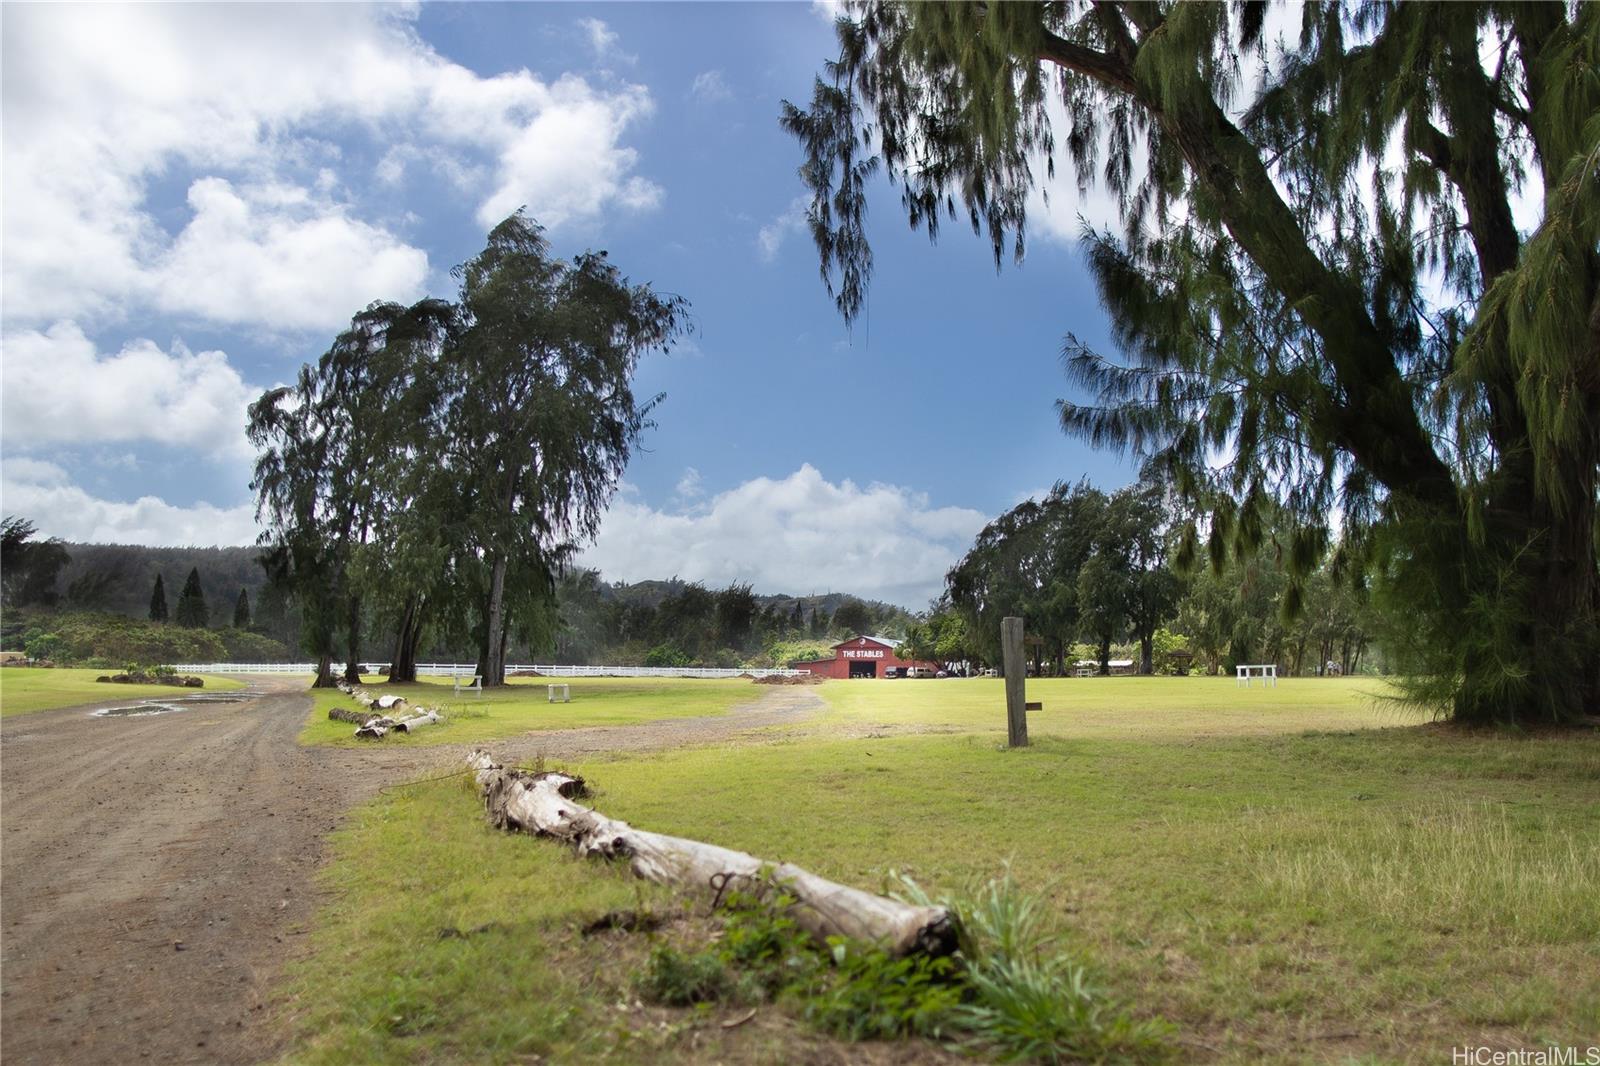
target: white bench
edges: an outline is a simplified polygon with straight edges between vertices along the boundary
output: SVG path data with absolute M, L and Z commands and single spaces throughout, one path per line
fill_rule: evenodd
M 1276 664 L 1241 664 L 1236 666 L 1236 684 L 1245 687 L 1250 687 L 1251 677 L 1258 676 L 1262 678 L 1264 687 L 1270 686 L 1275 688 L 1277 679 Z
M 461 675 L 452 675 L 454 695 L 460 696 L 463 691 L 482 693 L 482 680 L 480 675 L 471 675 L 470 678 L 465 678 Z
M 547 684 L 548 696 L 546 701 L 550 703 L 559 702 L 570 703 L 570 685 L 565 683 L 555 684 Z M 558 699 L 558 689 L 560 698 Z

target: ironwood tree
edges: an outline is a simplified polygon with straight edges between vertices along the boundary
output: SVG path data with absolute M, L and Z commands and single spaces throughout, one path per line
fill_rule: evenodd
M 16 516 L 6 516 L 0 524 L 0 594 L 8 606 L 54 606 L 59 598 L 56 588 L 60 571 L 70 562 L 70 556 L 60 538 L 34 539 L 38 529 L 32 521 Z
M 1121 351 L 1097 353 L 1068 336 L 1068 367 L 1094 398 L 1059 405 L 1066 430 L 1153 458 L 1207 514 L 1189 533 L 1186 556 L 1205 538 L 1214 565 L 1258 547 L 1263 509 L 1275 500 L 1295 519 L 1284 548 L 1298 589 L 1327 550 L 1336 509 L 1345 535 L 1337 569 L 1366 568 L 1378 599 L 1404 604 L 1408 624 L 1388 651 L 1411 678 L 1410 693 L 1467 721 L 1576 721 L 1600 705 L 1600 592 L 1596 496 L 1600 451 L 1600 20 L 1600 5 L 1571 3 L 1306 3 L 1288 44 L 1266 31 L 1274 5 L 1068 0 L 1039 4 L 869 2 L 852 3 L 837 24 L 840 50 L 805 110 L 786 104 L 782 124 L 800 139 L 822 274 L 847 319 L 860 313 L 873 265 L 864 217 L 872 175 L 881 167 L 898 183 L 908 219 L 935 237 L 942 218 L 959 216 L 991 237 L 995 257 L 1022 253 L 1029 200 L 1064 150 L 1083 185 L 1099 179 L 1121 198 L 1122 232 L 1085 231 L 1083 240 Z M 1537 222 L 1518 222 L 1517 194 L 1535 203 Z
M 514 623 L 555 631 L 554 572 L 576 543 L 591 538 L 657 398 L 638 400 L 632 391 L 632 373 L 644 352 L 668 348 L 687 327 L 687 302 L 629 282 L 602 252 L 585 252 L 568 261 L 552 257 L 541 227 L 518 212 L 491 231 L 485 251 L 459 267 L 458 331 L 448 358 L 441 360 L 449 401 L 442 430 L 449 463 L 470 494 L 461 528 L 481 565 L 480 670 L 484 686 L 504 684 L 505 647 Z
M 644 351 L 668 347 L 685 327 L 686 303 L 628 283 L 601 251 L 562 261 L 551 255 L 541 229 L 519 211 L 491 231 L 485 251 L 457 269 L 459 301 L 425 300 L 410 307 L 379 302 L 360 312 L 319 361 L 303 368 L 295 385 L 268 391 L 251 409 L 249 436 L 259 450 L 254 483 L 272 570 L 301 607 L 305 647 L 319 656 L 319 684 L 333 684 L 331 661 L 343 637 L 346 680 L 358 681 L 363 620 L 376 615 L 394 628 L 391 680 L 414 680 L 417 650 L 429 624 L 454 639 L 471 637 L 480 649 L 479 671 L 487 687 L 504 683 L 505 648 L 512 638 L 547 644 L 557 631 L 553 575 L 579 542 L 592 536 L 653 403 L 634 399 L 630 375 Z
M 981 529 L 971 548 L 946 575 L 946 594 L 953 609 L 965 620 L 968 641 L 978 657 L 991 664 L 1001 661 L 1000 628 L 1002 618 L 1009 615 L 1023 617 L 1027 631 L 1043 640 L 1058 674 L 1064 672 L 1065 654 L 1083 625 L 1079 575 L 1101 536 L 1108 500 L 1104 493 L 1084 483 L 1070 485 L 1057 484 L 1043 500 L 1028 499 Z M 1119 598 L 1111 626 L 1113 640 L 1120 635 L 1124 619 Z

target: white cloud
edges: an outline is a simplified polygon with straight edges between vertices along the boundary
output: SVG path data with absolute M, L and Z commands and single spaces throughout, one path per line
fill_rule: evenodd
M 583 555 L 584 564 L 600 568 L 608 579 L 632 580 L 673 575 L 718 585 L 737 580 L 752 582 L 759 592 L 843 591 L 920 608 L 941 590 L 944 574 L 967 548 L 987 517 L 969 508 L 932 506 L 926 495 L 903 487 L 874 483 L 863 488 L 850 480 L 832 484 L 808 463 L 784 479 L 756 478 L 718 495 L 689 512 L 656 510 L 641 502 L 635 493 L 621 493 L 606 516 L 596 543 Z
M 367 298 L 406 298 L 423 276 L 424 254 L 384 227 L 340 189 L 339 169 L 351 144 L 410 145 L 376 165 L 380 181 L 398 182 L 409 162 L 420 160 L 461 184 L 480 221 L 491 224 L 522 203 L 546 225 L 593 224 L 615 209 L 647 210 L 661 201 L 661 189 L 635 172 L 638 157 L 622 142 L 628 127 L 651 113 L 649 92 L 636 84 L 600 88 L 574 75 L 548 80 L 523 69 L 486 78 L 439 55 L 416 35 L 410 10 L 323 3 L 289 8 L 270 5 L 134 5 L 94 8 L 43 5 L 6 11 L 3 69 L 5 308 L 8 321 L 41 324 L 60 317 L 116 316 L 171 291 L 156 275 L 183 252 L 184 233 L 217 220 L 192 203 L 188 217 L 152 200 L 152 189 L 226 183 L 250 206 L 252 226 L 229 232 L 232 248 L 268 271 L 283 275 L 305 267 L 297 253 L 333 246 L 343 258 L 371 250 L 378 260 L 343 283 L 364 290 L 353 306 L 318 310 L 317 327 L 336 327 Z M 308 315 L 296 302 L 301 287 L 270 279 L 191 309 L 212 321 L 280 328 Z M 295 190 L 298 197 L 269 205 L 248 189 Z
M 617 34 L 609 29 L 606 23 L 602 20 L 591 18 L 579 19 L 578 25 L 584 30 L 588 37 L 591 45 L 598 57 L 603 58 L 611 49 L 615 47 L 619 39 Z
M 791 201 L 784 211 L 758 230 L 756 245 L 762 262 L 772 262 L 789 236 L 805 231 L 806 215 L 810 202 L 808 197 L 800 196 Z
M 155 305 L 166 311 L 191 314 L 210 320 L 244 319 L 286 330 L 309 329 L 342 323 L 356 310 L 379 298 L 408 302 L 422 296 L 429 266 L 426 254 L 397 240 L 386 231 L 351 218 L 338 205 L 320 204 L 306 189 L 289 186 L 259 186 L 237 190 L 221 177 L 197 180 L 189 189 L 188 203 L 195 215 L 148 276 Z
M 45 331 L 18 331 L 6 335 L 0 370 L 3 440 L 11 448 L 44 444 L 149 441 L 192 447 L 208 455 L 237 458 L 253 455 L 244 435 L 246 408 L 262 391 L 246 384 L 221 351 L 192 352 L 178 341 L 166 352 L 149 340 L 131 340 L 116 354 L 102 354 L 76 323 L 57 323 Z
M 635 150 L 619 146 L 622 133 L 630 123 L 654 109 L 648 92 L 637 85 L 609 95 L 596 94 L 583 80 L 568 77 L 534 94 L 543 105 L 528 123 L 507 136 L 500 151 L 494 189 L 478 207 L 477 220 L 488 228 L 525 204 L 541 223 L 557 227 L 571 220 L 598 218 L 608 204 L 613 202 L 631 210 L 647 210 L 658 205 L 664 192 L 658 185 L 631 173 L 638 159 Z
M 703 479 L 701 474 L 697 468 L 691 466 L 685 468 L 684 472 L 675 486 L 675 499 L 687 504 L 697 500 L 704 495 Z
M 690 93 L 693 98 L 703 103 L 711 103 L 732 99 L 733 94 L 720 70 L 712 69 L 697 74 L 692 83 Z
M 811 0 L 810 11 L 816 16 L 832 26 L 838 18 L 848 13 L 845 6 L 844 0 Z
M 253 543 L 258 533 L 251 504 L 224 508 L 202 502 L 189 507 L 176 507 L 150 495 L 127 503 L 94 497 L 71 483 L 65 471 L 51 463 L 7 456 L 0 465 L 0 497 L 4 498 L 7 513 L 23 514 L 36 523 L 42 534 L 82 542 L 209 546 L 247 545 Z

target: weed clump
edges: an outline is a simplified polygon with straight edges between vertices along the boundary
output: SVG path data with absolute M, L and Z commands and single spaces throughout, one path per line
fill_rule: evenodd
M 721 933 L 709 945 L 693 951 L 658 942 L 636 984 L 641 996 L 660 1005 L 683 1006 L 719 1001 L 734 1004 L 783 1003 L 819 1029 L 844 1040 L 922 1037 L 968 1051 L 993 1053 L 1008 1061 L 1150 1061 L 1166 1058 L 1169 1026 L 1160 1020 L 1137 1020 L 1095 986 L 1083 966 L 1051 950 L 1051 939 L 1042 934 L 1039 902 L 1021 893 L 1007 875 L 962 898 L 933 900 L 909 879 L 901 879 L 902 894 L 912 902 L 946 906 L 960 928 L 959 950 L 951 957 L 893 957 L 880 948 L 836 937 L 819 946 L 788 915 L 796 901 L 782 894 L 765 899 L 738 892 L 725 898 Z

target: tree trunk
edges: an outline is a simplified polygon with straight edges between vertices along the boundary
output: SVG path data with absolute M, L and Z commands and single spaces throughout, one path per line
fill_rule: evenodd
M 337 682 L 333 675 L 333 661 L 331 652 L 324 651 L 319 657 L 316 676 L 313 682 L 312 688 L 332 688 L 337 686 Z
M 419 596 L 413 594 L 407 598 L 401 621 L 396 633 L 389 678 L 389 683 L 416 682 L 417 655 L 422 627 L 421 622 L 422 608 Z
M 1110 647 L 1111 641 L 1109 637 L 1102 637 L 1099 647 L 1099 676 L 1109 676 L 1110 671 L 1109 664 Z
M 347 654 L 346 665 L 343 679 L 349 684 L 356 685 L 361 683 L 359 658 L 361 634 L 361 597 L 352 595 L 349 600 L 347 628 Z
M 497 558 L 492 565 L 487 608 L 485 614 L 485 630 L 480 673 L 484 688 L 497 686 L 504 683 L 504 587 L 508 563 L 502 558 Z
M 1153 632 L 1144 632 L 1140 634 L 1141 657 L 1139 673 L 1147 676 L 1153 674 Z
M 828 881 L 791 864 L 772 864 L 747 854 L 693 840 L 639 830 L 571 801 L 586 795 L 583 779 L 556 772 L 531 773 L 502 767 L 480 750 L 469 755 L 491 821 L 496 827 L 552 837 L 572 845 L 580 856 L 627 859 L 636 877 L 710 895 L 713 907 L 735 890 L 764 899 L 777 892 L 793 897 L 797 904 L 787 910 L 798 926 L 822 943 L 831 935 L 875 943 L 897 957 L 912 954 L 948 955 L 957 947 L 952 916 L 942 908 L 912 905 Z

